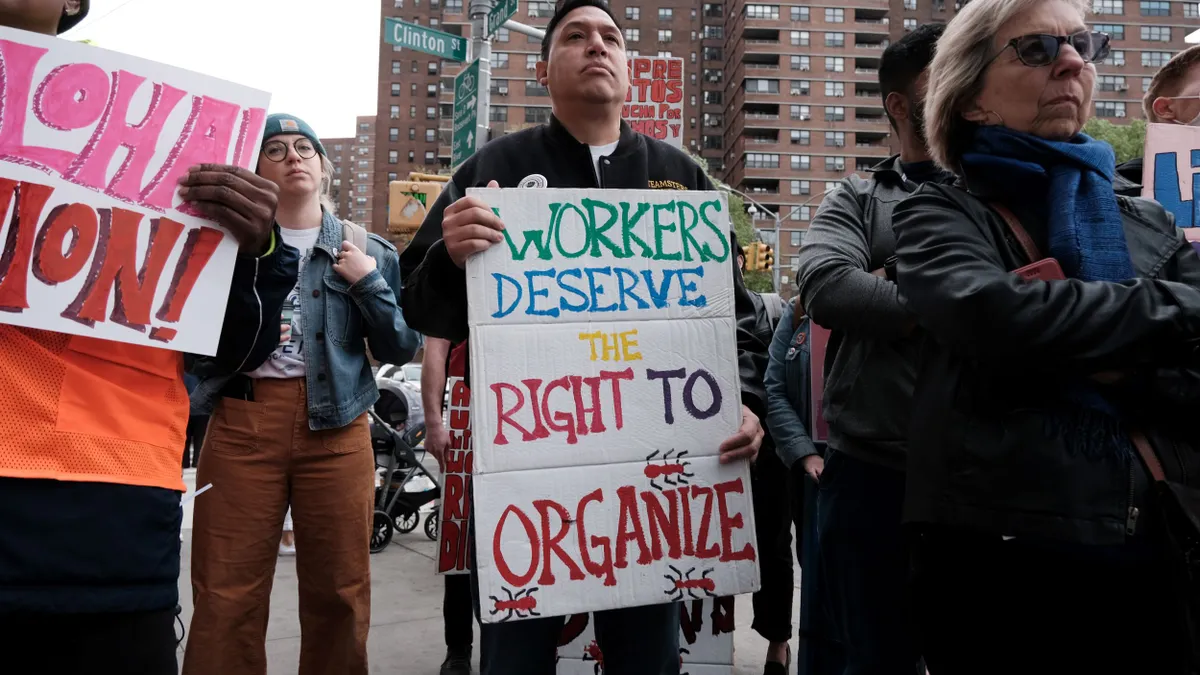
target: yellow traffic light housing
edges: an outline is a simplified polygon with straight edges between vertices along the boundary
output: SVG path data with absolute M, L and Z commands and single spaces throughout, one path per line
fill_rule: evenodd
M 774 252 L 771 246 L 761 243 L 759 243 L 758 269 L 764 271 L 770 271 L 773 269 L 774 261 Z
M 758 269 L 758 250 L 756 244 L 750 244 L 742 247 L 745 259 L 745 264 L 744 269 L 747 271 L 753 271 Z

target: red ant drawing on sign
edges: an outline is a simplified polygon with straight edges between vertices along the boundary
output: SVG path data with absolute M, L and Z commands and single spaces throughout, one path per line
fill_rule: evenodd
M 650 486 L 660 491 L 665 490 L 654 482 L 660 477 L 666 485 L 671 485 L 689 484 L 686 478 L 694 477 L 694 474 L 686 472 L 689 462 L 682 461 L 689 451 L 684 451 L 673 457 L 675 450 L 669 450 L 661 457 L 662 464 L 653 464 L 660 451 L 655 451 L 646 458 L 647 464 L 644 470 L 644 475 L 651 480 Z
M 669 567 L 677 576 L 665 575 L 663 577 L 672 583 L 672 587 L 663 593 L 671 595 L 670 601 L 682 601 L 685 593 L 693 599 L 700 599 L 701 596 L 695 595 L 694 590 L 703 590 L 705 594 L 714 598 L 716 588 L 714 579 L 707 578 L 713 569 L 704 570 L 701 578 L 692 579 L 691 575 L 696 571 L 695 567 L 688 570 L 686 574 L 682 572 L 676 567 L 669 565 Z
M 594 671 L 595 675 L 602 675 L 604 668 L 604 657 L 598 645 L 597 641 L 593 640 L 584 648 L 584 652 L 582 658 L 583 661 L 595 661 Z
M 533 594 L 539 587 L 535 587 L 520 591 L 514 595 L 509 589 L 502 587 L 502 589 L 508 596 L 508 600 L 502 600 L 494 596 L 489 596 L 494 603 L 494 608 L 489 612 L 493 616 L 502 612 L 507 612 L 506 616 L 498 621 L 503 622 L 509 621 L 514 617 L 521 619 L 542 615 L 534 610 L 538 604 Z

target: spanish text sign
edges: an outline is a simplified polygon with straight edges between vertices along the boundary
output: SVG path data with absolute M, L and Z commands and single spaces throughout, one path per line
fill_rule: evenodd
M 0 66 L 3 70 L 0 129 L 0 322 L 209 355 L 216 351 L 238 246 L 229 234 L 181 202 L 178 181 L 195 164 L 255 165 L 269 94 L 172 67 L 65 40 L 0 27 Z
M 1200 199 L 1196 199 L 1200 191 L 1200 180 L 1196 180 L 1196 174 L 1200 172 L 1200 128 L 1188 126 L 1167 124 L 1149 124 L 1147 128 L 1146 147 L 1143 163 L 1143 197 L 1155 200 L 1174 215 L 1177 227 L 1184 228 L 1185 236 L 1200 250 Z
M 622 117 L 635 131 L 665 142 L 677 148 L 682 148 L 683 141 L 684 62 L 682 58 L 664 57 L 630 57 L 628 63 L 630 86 Z
M 737 432 L 741 411 L 738 377 L 728 208 L 719 192 L 476 189 L 468 192 L 488 203 L 506 224 L 505 241 L 468 261 L 476 543 L 485 621 L 499 621 L 659 603 L 682 597 L 734 595 L 755 590 L 758 580 L 748 467 L 719 465 L 719 445 Z

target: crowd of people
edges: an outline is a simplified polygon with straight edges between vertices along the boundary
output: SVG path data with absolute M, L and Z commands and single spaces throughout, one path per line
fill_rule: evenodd
M 1087 0 L 973 0 L 947 25 L 921 26 L 885 49 L 879 74 L 883 102 L 901 152 L 826 194 L 801 249 L 794 302 L 750 292 L 732 259 L 742 424 L 720 447 L 722 463 L 751 461 L 762 591 L 755 593 L 753 629 L 769 642 L 763 674 L 944 675 L 1081 672 L 1192 675 L 1200 669 L 1197 591 L 1200 532 L 1168 517 L 1172 493 L 1195 529 L 1200 445 L 1187 411 L 1200 401 L 1200 257 L 1161 205 L 1140 197 L 1141 163 L 1118 166 L 1111 146 L 1082 134 L 1110 37 L 1087 26 Z M 469 187 L 514 187 L 536 174 L 551 188 L 715 189 L 703 170 L 684 153 L 634 132 L 620 117 L 629 86 L 623 32 L 604 0 L 565 0 L 547 26 L 535 78 L 551 92 L 551 122 L 491 141 L 458 169 L 405 251 L 338 218 L 328 200 L 333 170 L 315 130 L 294 114 L 269 115 L 256 167 L 196 166 L 180 182 L 179 197 L 232 232 L 240 246 L 217 353 L 208 357 L 0 324 L 0 643 L 7 673 L 175 674 L 183 447 L 198 439 L 198 483 L 219 485 L 196 502 L 191 567 L 194 606 L 182 671 L 190 675 L 263 675 L 269 598 L 286 517 L 293 525 L 300 598 L 301 674 L 366 675 L 371 583 L 369 553 L 374 471 L 366 412 L 379 397 L 369 359 L 406 364 L 426 341 L 423 390 L 430 452 L 437 457 L 448 445 L 440 411 L 448 372 L 470 378 L 465 262 L 502 240 L 503 222 Z M 593 624 L 609 675 L 679 675 L 679 607 L 664 604 L 596 612 Z M 562 616 L 481 625 L 480 665 L 483 675 L 553 675 Z M 1144 107 L 1151 122 L 1200 123 L 1200 46 L 1179 54 L 1151 82 Z M 445 577 L 446 675 L 470 674 L 478 602 L 474 575 Z M 88 0 L 0 0 L 0 25 L 54 35 L 80 22 Z M 823 374 L 826 442 L 813 442 L 813 370 Z M 799 616 L 792 605 L 794 560 L 803 572 Z M 823 361 L 814 359 L 818 327 L 829 333 Z M 189 427 L 189 402 L 208 430 Z

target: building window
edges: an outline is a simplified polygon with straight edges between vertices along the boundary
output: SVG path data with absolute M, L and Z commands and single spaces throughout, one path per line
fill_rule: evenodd
M 1170 59 L 1172 55 L 1170 52 L 1144 51 L 1141 54 L 1142 67 L 1160 68 L 1164 66 Z
M 845 158 L 838 156 L 825 157 L 825 170 L 831 172 L 841 172 L 845 171 Z
M 456 13 L 461 14 L 463 11 L 463 0 L 445 0 L 445 11 L 449 13 Z
M 904 9 L 910 11 L 915 11 L 917 8 L 917 0 L 904 0 Z
M 413 105 L 411 106 L 410 107 L 410 119 L 416 119 L 417 115 L 417 106 Z
M 845 72 L 845 61 L 844 57 L 825 57 L 825 70 L 828 72 Z
M 916 29 L 918 24 L 916 19 L 906 18 L 903 21 L 903 28 L 905 32 L 910 32 Z
M 391 96 L 401 96 L 401 84 L 393 82 L 391 85 Z
M 636 28 L 626 28 L 624 32 L 625 34 L 625 39 L 627 43 L 640 41 L 640 29 Z
M 1097 24 L 1093 27 L 1098 31 L 1108 33 L 1113 40 L 1125 40 L 1125 26 L 1117 24 Z
M 703 138 L 703 148 L 707 150 L 720 150 L 723 146 L 723 137 L 718 135 L 705 135 Z
M 427 73 L 430 75 L 434 75 L 438 74 L 439 70 L 439 65 L 437 61 L 432 61 L 427 64 Z
M 1170 27 L 1160 26 L 1142 26 L 1140 29 L 1141 40 L 1146 41 L 1170 42 L 1171 38 L 1171 31 Z
M 811 166 L 811 157 L 806 155 L 793 155 L 790 159 L 791 170 L 810 170 Z
M 779 167 L 779 155 L 775 154 L 753 153 L 746 153 L 746 164 L 747 168 L 758 168 L 773 169 Z
M 720 69 L 706 69 L 704 71 L 704 79 L 706 83 L 715 84 L 721 84 L 723 77 L 723 71 Z
M 838 131 L 827 131 L 825 134 L 825 145 L 829 147 L 845 147 L 845 133 Z
M 433 151 L 425 151 L 425 159 L 426 165 L 431 165 L 436 162 L 436 153 Z
M 391 71 L 393 75 L 400 75 L 402 72 L 402 62 L 393 60 L 391 63 Z
M 806 121 L 811 119 L 811 113 L 810 106 L 806 105 L 790 105 L 790 118 L 793 120 Z
M 789 233 L 790 237 L 790 243 L 791 247 L 798 248 L 802 246 L 803 237 L 804 233 L 801 231 L 792 231 Z
M 826 122 L 840 122 L 845 120 L 845 108 L 841 106 L 827 106 L 824 113 Z
M 810 181 L 804 181 L 794 180 L 790 182 L 791 184 L 791 193 L 794 195 L 809 195 L 811 191 Z
M 840 48 L 845 46 L 845 33 L 836 32 L 838 33 L 828 32 L 825 35 L 825 46 L 831 48 Z
M 525 81 L 526 96 L 532 96 L 545 97 L 549 95 L 547 88 L 539 82 L 530 80 Z
M 494 37 L 494 41 L 499 42 L 506 43 L 510 41 L 510 33 L 509 29 L 505 28 L 499 28 Z
M 810 56 L 800 56 L 794 55 L 790 57 L 790 66 L 792 70 L 803 71 L 811 71 L 811 65 Z
M 400 131 L 399 128 L 394 127 L 390 127 L 388 131 L 388 137 L 390 142 L 395 142 L 399 141 L 399 135 Z
M 508 110 L 507 106 L 499 106 L 493 105 L 489 107 L 489 121 L 494 122 L 507 122 L 508 118 Z
M 509 91 L 509 80 L 505 79 L 491 79 L 489 86 L 490 94 L 502 96 L 508 95 Z
M 400 119 L 400 106 L 396 105 L 392 105 L 390 108 L 389 115 L 390 119 Z
M 1142 77 L 1142 90 L 1143 94 L 1148 92 L 1152 81 L 1152 77 Z
M 410 84 L 410 92 L 413 97 L 417 97 L 417 83 L 414 82 Z
M 723 18 L 723 5 L 719 3 L 704 3 L 703 8 L 704 16 L 711 18 Z
M 525 69 L 528 71 L 536 71 L 536 65 L 540 57 L 538 54 L 527 54 L 526 57 Z
M 411 67 L 410 69 L 412 73 L 417 73 L 419 68 L 419 64 L 418 61 L 414 60 L 411 63 Z
M 1184 18 L 1192 18 L 1190 19 L 1200 18 L 1200 3 L 1187 2 L 1182 4 L 1183 8 L 1183 14 Z
M 625 9 L 625 16 L 626 20 L 630 20 L 635 21 L 640 20 L 640 7 L 632 6 L 627 6 Z
M 436 129 L 428 128 L 425 134 L 425 142 L 429 143 L 436 141 Z
M 840 8 L 835 9 L 831 8 L 825 8 L 825 19 L 826 23 L 844 23 L 845 19 L 845 10 Z
M 672 36 L 673 32 L 669 29 L 659 29 L 657 32 L 658 38 L 658 42 L 663 43 L 670 43 L 672 40 Z
M 1093 0 L 1093 12 L 1098 15 L 1124 15 L 1124 4 L 1123 0 Z
M 510 54 L 505 52 L 493 52 L 494 59 L 493 64 L 494 67 L 500 69 L 507 69 L 509 66 Z
M 1142 0 L 1140 3 L 1141 16 L 1170 16 L 1170 3 L 1165 1 L 1152 1 Z
M 440 115 L 441 119 L 448 120 L 453 118 L 453 103 L 448 103 L 446 104 L 440 104 Z
M 436 98 L 438 94 L 438 84 L 428 84 L 427 87 L 427 97 L 432 98 Z
M 717 91 L 703 91 L 703 101 L 705 105 L 719 105 L 723 103 L 723 92 Z
M 811 132 L 808 130 L 790 130 L 790 139 L 792 144 L 807 146 L 811 144 Z
M 705 25 L 703 28 L 703 39 L 723 39 L 723 26 L 709 25 Z
M 745 14 L 747 18 L 754 19 L 764 19 L 777 20 L 779 17 L 779 5 L 772 5 L 750 4 L 746 6 Z
M 426 119 L 432 120 L 437 118 L 437 106 L 428 106 L 426 109 Z
M 745 82 L 745 90 L 749 93 L 763 93 L 778 94 L 778 81 L 765 79 L 747 79 Z M 707 103 L 707 97 L 710 92 L 705 93 Z M 719 95 L 720 92 L 711 92 Z
M 399 151 L 395 150 L 390 150 L 388 153 L 388 160 L 389 164 L 397 164 L 399 161 Z
M 703 58 L 707 61 L 723 61 L 723 50 L 719 47 L 703 47 Z
M 416 135 L 416 131 L 415 127 L 410 127 L 409 130 L 408 135 L 408 139 L 411 141 L 415 140 Z
M 718 113 L 703 113 L 703 126 L 707 128 L 719 128 L 723 126 L 723 115 Z
M 669 8 L 658 8 L 658 17 L 660 21 L 671 21 L 673 18 L 673 9 Z
M 525 122 L 532 124 L 544 124 L 549 122 L 551 112 L 550 108 L 545 108 L 525 107 Z
M 528 16 L 538 18 L 550 18 L 554 12 L 554 3 L 542 1 L 528 1 L 527 6 Z
M 1098 117 L 1126 118 L 1126 105 L 1124 102 L 1102 101 L 1096 102 L 1096 113 Z
M 793 6 L 789 8 L 792 22 L 808 22 L 810 19 L 810 8 L 807 6 Z
M 1126 66 L 1126 61 L 1125 52 L 1122 50 L 1113 50 L 1110 54 L 1107 60 L 1108 63 L 1114 66 Z
M 1120 76 L 1102 75 L 1098 77 L 1098 89 L 1101 91 L 1110 92 L 1123 91 L 1127 90 L 1126 79 Z
M 792 80 L 790 83 L 790 95 L 795 96 L 809 96 L 811 83 L 807 80 Z
M 807 31 L 791 31 L 790 36 L 791 46 L 810 46 L 810 33 Z
M 407 159 L 409 163 L 414 163 L 415 161 L 415 153 L 412 149 L 408 151 Z
M 845 97 L 845 82 L 839 82 L 825 81 L 825 96 L 830 97 Z

